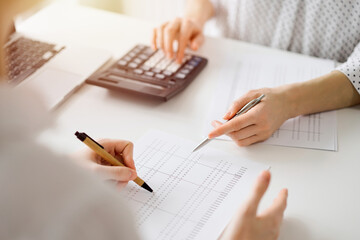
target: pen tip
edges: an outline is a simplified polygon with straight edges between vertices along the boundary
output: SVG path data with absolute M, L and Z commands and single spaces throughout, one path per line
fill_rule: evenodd
M 142 187 L 150 192 L 154 192 L 153 191 L 145 182 L 140 186 Z

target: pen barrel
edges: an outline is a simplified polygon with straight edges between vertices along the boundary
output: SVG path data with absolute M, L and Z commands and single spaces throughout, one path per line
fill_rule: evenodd
M 86 138 L 83 142 L 90 148 L 94 151 L 105 160 L 109 162 L 111 164 L 115 166 L 124 166 L 121 162 L 116 159 L 110 154 L 106 151 L 98 146 L 98 145 L 88 138 Z
M 140 186 L 142 186 L 144 184 L 144 180 L 140 179 L 142 178 L 137 177 L 137 178 L 133 180 L 134 182 Z

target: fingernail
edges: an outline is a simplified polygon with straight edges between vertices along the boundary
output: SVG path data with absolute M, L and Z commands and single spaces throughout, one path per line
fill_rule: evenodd
M 223 117 L 223 119 L 227 119 L 231 113 L 232 112 L 227 112 Z
M 221 124 L 216 121 L 214 121 L 210 124 L 212 124 L 212 126 L 216 128 L 221 125 Z
M 213 127 L 216 127 L 216 122 L 214 121 L 212 121 L 211 124 Z

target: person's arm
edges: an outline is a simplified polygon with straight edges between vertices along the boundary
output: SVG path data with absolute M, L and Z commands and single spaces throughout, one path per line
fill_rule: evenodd
M 262 94 L 266 95 L 262 101 L 252 109 L 245 114 L 237 117 L 222 125 L 218 120 L 212 123 L 215 129 L 209 133 L 209 138 L 213 138 L 225 134 L 229 135 L 239 146 L 246 146 L 258 142 L 263 141 L 270 137 L 282 124 L 287 119 L 301 115 L 342 108 L 355 105 L 360 103 L 360 95 L 344 73 L 336 70 L 328 74 L 308 81 L 286 85 L 274 88 L 261 89 L 249 91 L 248 93 L 236 100 L 225 115 L 223 119 L 228 120 L 243 106 L 248 102 Z
M 328 74 L 306 82 L 300 83 L 296 83 L 284 88 L 284 92 L 287 96 L 286 97 L 289 101 L 289 106 L 288 110 L 290 114 L 289 117 L 294 117 L 301 115 L 330 110 L 338 109 L 355 105 L 360 103 L 360 95 L 356 90 L 349 80 L 342 72 L 336 70 Z
M 175 19 L 165 23 L 158 27 L 153 30 L 152 41 L 152 45 L 153 49 L 161 48 L 169 59 L 174 57 L 174 52 L 173 45 L 176 40 L 178 43 L 178 49 L 176 55 L 176 59 L 179 64 L 182 61 L 186 47 L 189 46 L 192 50 L 196 50 L 202 45 L 204 40 L 203 31 L 203 27 L 207 20 L 213 16 L 214 12 L 212 3 L 208 0 L 188 0 L 186 5 L 186 9 L 185 13 L 184 18 L 175 18 Z

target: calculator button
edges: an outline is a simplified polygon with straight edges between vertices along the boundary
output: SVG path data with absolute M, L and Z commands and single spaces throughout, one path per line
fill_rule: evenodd
M 123 59 L 123 60 L 128 61 L 132 60 L 131 59 L 131 57 L 129 56 L 125 56 Z
M 154 73 L 150 71 L 145 72 L 145 76 L 146 75 L 151 77 L 154 76 Z
M 185 60 L 190 60 L 192 56 L 190 55 L 185 55 L 184 59 L 185 57 Z
M 138 64 L 137 64 L 133 62 L 132 62 L 127 65 L 131 68 L 137 68 Z
M 194 69 L 194 66 L 190 65 L 191 64 L 186 64 L 185 67 L 186 68 L 190 70 Z
M 151 70 L 155 73 L 160 73 L 161 71 L 161 69 L 155 68 L 154 68 Z
M 132 52 L 137 53 L 139 53 L 141 50 L 141 48 L 137 47 L 133 49 Z
M 148 59 L 148 56 L 144 54 L 142 54 L 138 56 L 140 59 L 144 60 Z
M 174 85 L 176 84 L 176 80 L 172 79 L 170 81 L 169 79 L 169 84 Z
M 133 61 L 138 64 L 139 64 L 143 61 L 141 59 L 137 58 L 136 57 Z
M 199 64 L 197 61 L 192 60 L 188 63 L 191 65 L 195 67 Z
M 171 72 L 176 72 L 181 66 L 181 64 L 178 64 L 175 62 L 172 63 L 165 69 Z
M 190 73 L 190 70 L 188 69 L 183 69 L 179 72 L 185 74 L 186 75 Z
M 131 57 L 131 58 L 136 56 L 136 53 L 132 52 L 131 52 L 127 55 Z
M 143 54 L 148 55 L 148 56 L 152 55 L 155 51 L 153 50 L 149 47 L 150 48 L 146 48 L 143 52 Z
M 203 60 L 199 57 L 193 57 L 193 61 L 194 60 L 198 62 L 201 62 Z
M 167 70 L 166 70 L 162 72 L 164 73 L 163 74 L 167 76 L 171 76 L 173 73 Z
M 182 73 L 179 73 L 174 76 L 179 79 L 183 79 L 187 76 L 186 75 Z
M 156 74 L 155 77 L 160 79 L 164 79 L 165 77 L 165 75 L 161 74 Z
M 150 67 L 146 65 L 143 65 L 141 68 L 146 71 L 150 70 Z
M 121 60 L 117 62 L 119 63 L 118 64 L 122 66 L 125 66 L 127 63 L 127 61 Z
M 163 57 L 165 58 L 163 58 L 157 63 L 156 68 L 163 70 L 165 70 L 169 65 L 172 61 L 172 59 L 170 59 Z
M 135 68 L 134 73 L 141 75 L 144 71 L 141 69 L 136 69 Z

